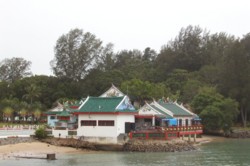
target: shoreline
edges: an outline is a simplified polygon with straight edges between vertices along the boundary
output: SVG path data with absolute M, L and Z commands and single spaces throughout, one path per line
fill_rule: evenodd
M 0 147 L 0 160 L 11 159 L 18 157 L 24 156 L 25 157 L 37 157 L 46 156 L 46 154 L 55 153 L 56 155 L 69 154 L 84 154 L 99 153 L 103 153 L 103 151 L 97 150 L 92 150 L 85 148 L 80 148 L 70 147 L 64 146 L 52 145 L 46 142 L 42 142 L 37 140 L 33 140 L 33 141 L 21 143 L 2 145 Z M 202 135 L 202 138 L 197 138 L 195 143 L 191 142 L 196 146 L 199 146 L 203 144 L 212 142 L 217 141 L 223 141 L 228 138 L 223 137 L 206 135 Z M 173 141 L 182 141 L 179 139 L 177 139 Z M 188 141 L 186 140 L 184 139 L 184 141 Z
M 222 142 L 227 139 L 228 139 L 228 138 L 220 136 L 206 135 L 202 135 L 202 138 L 198 138 L 196 141 L 196 143 L 193 143 L 197 146 L 201 146 L 199 145 L 206 144 L 212 142 Z
M 99 153 L 96 151 L 94 151 L 86 149 L 78 149 L 70 147 L 57 146 L 51 145 L 50 144 L 34 140 L 33 142 L 19 143 L 15 144 L 3 145 L 0 146 L 0 160 L 11 159 L 13 159 L 19 157 L 45 157 L 47 153 L 48 154 L 54 153 L 57 155 L 56 156 L 64 154 L 84 154 Z

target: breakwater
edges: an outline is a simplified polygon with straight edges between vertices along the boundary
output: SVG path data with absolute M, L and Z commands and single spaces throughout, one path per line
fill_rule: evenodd
M 74 147 L 72 148 L 86 149 L 98 151 L 98 150 L 107 151 L 122 151 L 122 147 L 124 146 L 117 144 L 104 144 L 94 143 L 86 141 L 80 139 L 68 138 L 46 138 L 48 139 L 44 139 L 40 141 L 45 142 L 52 145 L 59 146 Z
M 36 141 L 34 138 L 30 137 L 8 137 L 4 138 L 0 138 L 0 145 L 7 145 L 12 144 L 23 143 L 32 142 Z
M 105 144 L 93 143 L 81 140 L 73 139 L 68 139 L 50 138 L 48 139 L 44 139 L 43 142 L 58 146 L 65 146 L 77 148 L 88 149 L 92 150 L 113 151 L 119 151 L 140 152 L 172 152 L 189 151 L 196 150 L 197 148 L 193 143 L 186 141 L 178 140 L 162 141 L 156 140 L 158 141 L 148 140 L 131 140 L 126 143 L 122 145 L 118 144 Z
M 234 131 L 227 136 L 230 138 L 250 138 L 250 131 L 246 131 L 236 130 Z
M 192 143 L 187 141 L 177 140 L 166 141 L 142 140 L 132 140 L 124 144 L 123 150 L 125 151 L 136 152 L 175 152 L 188 151 L 197 150 L 197 147 Z

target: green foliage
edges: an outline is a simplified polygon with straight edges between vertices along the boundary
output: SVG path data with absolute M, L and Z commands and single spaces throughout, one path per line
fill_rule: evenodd
M 191 103 L 192 108 L 194 109 L 195 113 L 200 114 L 207 106 L 211 105 L 216 102 L 221 102 L 221 101 L 223 97 L 221 94 L 217 93 L 216 89 L 211 87 L 205 87 L 198 90 L 200 91 L 193 99 Z
M 204 126 L 206 130 L 212 131 L 215 130 L 213 131 L 220 130 L 223 126 L 223 115 L 221 111 L 216 107 L 212 105 L 213 106 L 207 106 L 200 114 L 201 119 L 202 117 L 202 123 Z
M 13 117 L 14 109 L 10 107 L 7 107 L 3 109 L 3 115 L 6 119 L 8 122 L 9 119 L 13 120 L 12 115 Z
M 54 74 L 59 77 L 64 77 L 69 78 L 69 79 L 78 81 L 82 79 L 87 73 L 88 69 L 93 67 L 93 66 L 97 61 L 99 55 L 105 50 L 106 53 L 108 53 L 107 49 L 102 48 L 102 43 L 100 39 L 97 39 L 95 35 L 94 35 L 89 32 L 84 33 L 83 30 L 77 29 L 72 29 L 74 30 L 70 30 L 68 34 L 64 35 L 61 36 L 57 41 L 55 48 L 55 57 L 53 61 L 51 61 L 51 64 Z
M 121 86 L 121 89 L 129 95 L 132 100 L 136 100 L 138 101 L 142 104 L 144 104 L 144 100 L 150 100 L 162 98 L 164 96 L 171 96 L 170 90 L 162 83 L 151 83 L 147 81 L 143 81 L 138 79 L 131 79 L 133 80 L 123 82 Z
M 194 71 L 198 70 L 202 67 L 201 66 L 205 64 L 203 51 L 205 48 L 207 41 L 209 37 L 209 33 L 205 31 L 204 31 L 198 26 L 189 26 L 181 29 L 179 33 L 174 40 L 169 42 L 161 51 L 161 52 L 157 58 L 161 59 L 160 65 L 164 68 L 171 71 L 174 69 L 178 68 L 180 69 L 184 69 L 188 71 Z M 166 66 L 167 68 L 163 67 Z
M 3 60 L 0 64 L 0 109 L 0 116 L 3 120 L 3 108 L 10 107 L 14 109 L 13 115 L 16 117 L 21 109 L 26 109 L 28 113 L 34 115 L 36 109 L 43 111 L 52 107 L 55 102 L 61 98 L 73 99 L 78 100 L 89 95 L 94 96 L 99 96 L 113 84 L 120 88 L 124 93 L 129 95 L 133 101 L 137 100 L 142 104 L 147 100 L 169 97 L 190 105 L 196 113 L 206 116 L 223 114 L 222 125 L 217 124 L 218 128 L 228 130 L 236 118 L 238 122 L 242 121 L 245 127 L 249 121 L 250 111 L 250 33 L 240 39 L 222 32 L 211 34 L 197 26 L 188 26 L 181 29 L 174 39 L 164 44 L 159 53 L 149 47 L 142 50 L 121 50 L 117 52 L 113 52 L 113 44 L 108 44 L 103 46 L 101 40 L 91 33 L 78 29 L 73 29 L 66 34 L 59 37 L 55 46 L 55 56 L 51 63 L 54 72 L 56 76 L 30 76 L 29 67 L 31 63 L 23 59 L 14 58 L 7 60 Z
M 235 121 L 238 114 L 238 104 L 236 101 L 229 98 L 225 98 L 220 94 L 213 88 L 205 87 L 200 90 L 200 91 L 194 98 L 191 105 L 197 114 L 199 114 L 202 119 L 202 122 L 205 127 L 206 130 L 210 131 L 223 129 L 226 134 L 229 131 L 232 126 L 234 121 Z
M 250 55 L 249 57 L 250 51 L 249 47 L 250 43 L 250 36 L 248 33 L 241 41 L 237 40 L 234 43 L 229 49 L 227 55 L 228 56 L 225 56 L 223 60 L 224 60 L 221 66 L 221 71 L 220 75 L 221 77 L 219 87 L 220 91 L 225 95 L 235 99 L 239 102 L 239 107 L 243 124 L 246 127 L 248 115 L 250 112 L 250 94 Z
M 26 60 L 22 58 L 21 58 L 13 57 L 15 58 L 7 59 L 6 59 L 1 62 L 0 63 L 0 81 L 14 82 L 15 81 L 27 76 L 29 76 L 31 75 L 30 68 L 31 62 Z
M 34 84 L 32 84 L 26 88 L 27 95 L 26 93 L 23 97 L 23 98 L 30 99 L 30 104 L 32 104 L 33 100 L 35 97 L 39 97 L 40 95 L 40 89 Z
M 27 110 L 23 108 L 24 109 L 21 109 L 19 113 L 22 119 L 24 119 L 26 116 L 28 112 Z
M 39 139 L 43 139 L 47 137 L 48 136 L 46 130 L 47 129 L 43 126 L 41 126 L 37 129 L 36 129 L 35 133 L 35 137 Z
M 182 90 L 182 88 L 187 80 L 188 80 L 188 71 L 181 69 L 174 69 L 172 73 L 168 75 L 166 82 L 166 86 L 170 88 L 173 93 L 174 93 L 179 90 Z
M 191 79 L 189 80 L 187 80 L 185 84 L 182 87 L 182 93 L 180 97 L 180 100 L 184 102 L 185 103 L 191 103 L 196 94 L 198 94 L 200 88 L 201 88 L 205 85 L 201 82 L 197 80 Z

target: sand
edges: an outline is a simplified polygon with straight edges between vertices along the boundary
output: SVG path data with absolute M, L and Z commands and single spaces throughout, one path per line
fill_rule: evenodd
M 88 153 L 92 153 L 96 151 L 85 150 L 68 147 L 62 147 L 50 145 L 46 143 L 38 142 L 32 142 L 30 143 L 22 143 L 7 145 L 0 146 L 0 160 L 2 159 L 20 157 L 46 157 L 46 154 L 53 153 L 54 153 L 57 155 L 71 153 L 69 154 L 76 153 L 81 153 L 85 154 Z

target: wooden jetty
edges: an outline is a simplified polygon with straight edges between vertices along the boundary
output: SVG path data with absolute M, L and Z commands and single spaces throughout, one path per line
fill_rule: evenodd
M 56 160 L 56 156 L 55 153 L 50 153 L 52 154 L 46 154 L 46 157 L 31 156 L 13 156 L 17 158 L 34 159 L 43 159 L 52 160 Z

